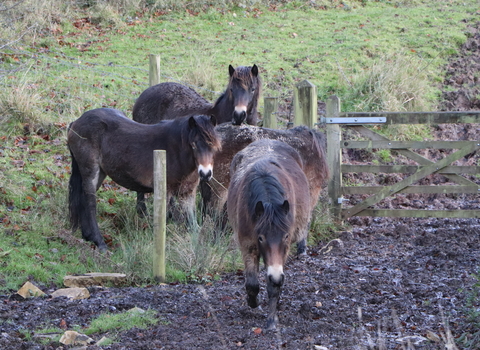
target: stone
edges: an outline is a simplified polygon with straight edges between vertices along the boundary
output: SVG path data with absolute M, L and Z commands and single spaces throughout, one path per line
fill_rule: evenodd
M 59 289 L 53 292 L 51 295 L 53 298 L 65 296 L 73 300 L 86 299 L 90 297 L 90 295 L 89 291 L 85 288 L 80 288 L 75 287 L 71 288 L 67 288 Z
M 33 297 L 37 297 L 46 295 L 43 291 L 30 282 L 26 282 L 17 292 L 17 294 L 21 295 L 25 299 Z
M 94 340 L 86 335 L 79 333 L 75 331 L 66 331 L 62 336 L 59 341 L 61 343 L 67 345 L 87 345 L 94 344 Z
M 112 340 L 111 339 L 104 336 L 100 340 L 95 343 L 96 346 L 104 346 L 108 345 L 112 343 Z
M 118 286 L 125 283 L 126 279 L 126 274 L 116 273 L 88 273 L 74 276 L 70 275 L 64 277 L 64 285 L 67 287 L 81 287 L 98 286 L 111 285 Z
M 133 308 L 128 310 L 127 312 L 130 313 L 136 313 L 141 314 L 145 313 L 145 309 L 144 311 L 143 309 L 136 307 Z

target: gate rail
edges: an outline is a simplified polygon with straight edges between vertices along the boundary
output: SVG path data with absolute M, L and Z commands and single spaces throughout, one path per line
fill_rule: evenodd
M 420 124 L 429 123 L 433 124 L 454 123 L 480 123 L 480 111 L 460 112 L 424 112 L 402 113 L 393 112 L 365 113 L 340 113 L 340 101 L 337 96 L 333 96 L 327 101 L 326 116 L 322 121 L 326 123 L 327 139 L 327 155 L 329 167 L 332 175 L 329 181 L 328 191 L 332 204 L 332 212 L 335 218 L 340 221 L 352 216 L 411 217 L 466 218 L 480 218 L 480 210 L 437 210 L 371 209 L 371 207 L 387 197 L 397 193 L 446 194 L 459 193 L 480 194 L 480 185 L 465 178 L 460 174 L 480 174 L 480 166 L 455 166 L 451 164 L 467 155 L 480 149 L 480 139 L 475 141 L 392 141 L 368 128 L 362 124 Z M 344 148 L 381 149 L 392 149 L 419 164 L 415 166 L 407 165 L 356 165 L 342 164 L 342 152 Z M 398 183 L 388 186 L 342 186 L 342 174 L 348 172 L 395 173 L 404 173 L 409 175 Z M 457 151 L 438 161 L 433 162 L 410 149 L 456 149 Z M 457 185 L 441 185 L 429 186 L 411 185 L 423 178 L 434 173 L 443 175 Z M 341 126 L 347 127 L 370 139 L 369 141 L 341 141 Z M 342 206 L 344 201 L 343 195 L 372 194 L 367 199 L 353 206 L 347 207 Z

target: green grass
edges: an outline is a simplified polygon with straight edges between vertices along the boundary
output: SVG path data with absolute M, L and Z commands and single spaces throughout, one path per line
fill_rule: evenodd
M 459 337 L 458 342 L 460 344 L 466 349 L 474 349 L 479 347 L 480 343 L 480 277 L 480 272 L 474 276 L 478 281 L 472 287 L 471 293 L 463 310 L 471 326 L 470 331 L 463 334 Z
M 114 343 L 117 334 L 122 331 L 134 328 L 141 329 L 146 329 L 161 322 L 155 310 L 145 310 L 134 308 L 127 311 L 115 314 L 109 313 L 104 313 L 91 320 L 90 324 L 86 327 L 78 325 L 72 325 L 72 328 L 79 333 L 88 335 L 101 334 L 108 334 L 108 339 L 101 345 L 104 346 Z M 41 343 L 45 343 L 53 341 L 51 340 L 59 341 L 62 335 L 65 331 L 61 328 L 49 326 L 45 328 L 39 328 L 32 332 L 32 330 L 20 330 L 26 340 L 33 341 L 35 334 Z M 38 337 L 38 335 L 42 335 L 44 337 Z
M 395 65 L 399 73 L 392 82 L 402 81 L 408 101 L 418 109 L 428 109 L 435 106 L 438 90 L 434 83 L 442 80 L 443 70 L 446 60 L 466 39 L 460 20 L 472 21 L 475 14 L 475 1 L 445 3 L 429 2 L 404 2 L 402 7 L 380 2 L 352 2 L 352 6 L 320 10 L 307 7 L 279 6 L 273 11 L 266 8 L 233 8 L 221 11 L 214 8 L 193 15 L 186 12 L 164 12 L 152 17 L 147 13 L 137 13 L 138 17 L 118 16 L 121 20 L 111 22 L 94 19 L 103 16 L 109 19 L 111 11 L 95 13 L 90 22 L 82 22 L 75 18 L 66 18 L 52 35 L 40 36 L 17 52 L 36 55 L 34 59 L 25 61 L 31 66 L 22 79 L 18 80 L 22 75 L 6 79 L 7 85 L 22 86 L 27 78 L 35 93 L 42 97 L 38 103 L 38 109 L 56 111 L 53 116 L 72 121 L 85 109 L 101 106 L 113 106 L 128 112 L 139 93 L 145 88 L 148 81 L 148 54 L 160 54 L 163 79 L 187 82 L 203 90 L 208 98 L 214 99 L 225 86 L 228 65 L 249 65 L 255 63 L 260 67 L 264 83 L 264 96 L 291 97 L 293 86 L 305 78 L 317 85 L 319 100 L 325 100 L 332 92 L 344 98 L 345 110 L 360 110 L 385 109 L 380 97 L 368 103 L 372 97 L 365 95 L 376 86 L 365 87 L 367 81 Z M 422 85 L 412 86 L 420 81 Z
M 154 310 L 141 310 L 133 309 L 128 311 L 116 314 L 110 314 L 108 313 L 100 315 L 98 318 L 94 319 L 86 329 L 78 330 L 81 332 L 88 335 L 97 333 L 118 332 L 132 328 L 145 329 L 157 324 L 159 320 Z

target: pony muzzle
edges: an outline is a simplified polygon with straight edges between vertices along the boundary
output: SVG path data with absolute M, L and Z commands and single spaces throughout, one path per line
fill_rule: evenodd
M 267 277 L 269 282 L 274 286 L 282 286 L 284 282 L 284 280 L 283 265 L 269 265 L 267 269 Z
M 212 165 L 208 165 L 208 166 L 199 165 L 198 169 L 198 173 L 201 181 L 210 181 L 213 175 L 213 169 Z
M 232 118 L 232 124 L 235 125 L 241 125 L 246 119 L 247 113 L 247 106 L 243 105 L 239 105 L 241 106 L 235 106 L 235 107 Z

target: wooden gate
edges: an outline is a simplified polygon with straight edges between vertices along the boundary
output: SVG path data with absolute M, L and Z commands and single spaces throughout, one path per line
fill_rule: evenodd
M 474 141 L 391 141 L 361 124 L 385 123 L 390 124 L 414 124 L 429 123 L 433 124 L 452 123 L 480 123 L 480 111 L 470 112 L 427 112 L 405 113 L 340 113 L 340 102 L 337 96 L 332 96 L 327 102 L 327 107 L 325 120 L 327 133 L 327 152 L 328 162 L 332 175 L 329 182 L 328 190 L 332 203 L 332 211 L 335 218 L 340 221 L 352 216 L 411 217 L 468 218 L 480 218 L 480 210 L 434 210 L 370 209 L 376 204 L 387 197 L 399 193 L 438 194 L 450 194 L 455 193 L 478 194 L 480 199 L 480 186 L 460 175 L 463 174 L 480 174 L 480 166 L 456 166 L 450 165 L 465 156 L 480 149 L 480 134 L 478 140 Z M 418 165 L 414 166 L 406 165 L 352 165 L 342 164 L 341 150 L 345 148 L 382 149 L 393 149 L 408 158 L 415 161 Z M 342 186 L 342 174 L 349 172 L 392 173 L 404 173 L 410 175 L 398 183 L 388 186 Z M 430 161 L 410 149 L 430 149 L 456 149 L 455 152 L 436 162 Z M 433 173 L 441 174 L 447 177 L 454 185 L 436 185 L 429 186 L 411 185 L 423 178 Z M 366 141 L 341 141 L 341 125 L 351 128 L 370 140 Z M 343 195 L 370 194 L 368 198 L 356 205 L 345 207 L 341 204 L 345 201 Z

